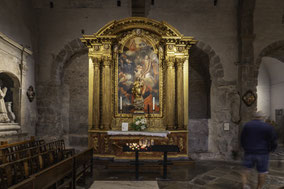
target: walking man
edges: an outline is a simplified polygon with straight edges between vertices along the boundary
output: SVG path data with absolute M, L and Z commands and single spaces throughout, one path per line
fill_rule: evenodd
M 270 125 L 264 122 L 266 116 L 261 112 L 259 111 L 253 114 L 253 120 L 246 123 L 243 128 L 241 135 L 241 144 L 245 152 L 243 164 L 246 169 L 243 173 L 242 178 L 243 188 L 250 188 L 248 185 L 248 177 L 250 170 L 256 166 L 258 173 L 258 182 L 257 189 L 261 189 L 265 182 L 266 174 L 268 173 L 269 159 L 269 153 L 273 151 L 277 148 L 277 137 L 274 128 Z

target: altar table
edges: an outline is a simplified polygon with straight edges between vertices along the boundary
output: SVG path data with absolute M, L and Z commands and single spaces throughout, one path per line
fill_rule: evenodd
M 163 169 L 163 179 L 167 179 L 167 165 L 171 164 L 167 161 L 167 153 L 170 152 L 180 152 L 179 147 L 176 145 L 156 145 L 150 146 L 146 148 L 140 149 L 139 150 L 135 149 L 134 150 L 130 148 L 131 147 L 125 145 L 124 147 L 123 145 L 123 151 L 126 152 L 135 152 L 135 177 L 137 181 L 139 178 L 139 163 L 140 165 L 139 158 L 139 152 L 162 152 L 164 153 L 163 158 L 163 163 L 162 161 Z

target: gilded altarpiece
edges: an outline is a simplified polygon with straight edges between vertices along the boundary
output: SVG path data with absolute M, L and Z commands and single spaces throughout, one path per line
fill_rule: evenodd
M 135 156 L 130 152 L 122 152 L 122 146 L 127 142 L 136 142 L 145 137 L 141 136 L 109 136 L 106 131 L 115 130 L 120 131 L 123 122 L 131 123 L 138 116 L 146 117 L 148 126 L 147 131 L 171 131 L 167 138 L 151 137 L 147 137 L 155 140 L 155 144 L 170 144 L 179 146 L 181 152 L 169 154 L 169 156 L 177 157 L 188 156 L 188 134 L 187 130 L 188 118 L 188 70 L 189 48 L 197 42 L 191 37 L 185 37 L 169 24 L 145 18 L 133 17 L 111 22 L 96 33 L 92 35 L 85 35 L 80 39 L 89 49 L 89 146 L 94 147 L 94 156 L 101 157 L 113 157 L 119 159 L 125 158 L 129 159 Z M 133 87 L 137 82 L 143 83 L 141 89 L 141 97 L 140 102 L 135 101 Z M 161 153 L 156 152 L 154 153 L 141 153 L 142 158 L 156 159 L 162 157 Z

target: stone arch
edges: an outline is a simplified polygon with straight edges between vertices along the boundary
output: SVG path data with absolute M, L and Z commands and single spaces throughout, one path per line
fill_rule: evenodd
M 51 73 L 53 77 L 52 83 L 56 86 L 58 92 L 56 98 L 61 102 L 58 108 L 58 112 L 57 112 L 60 116 L 60 122 L 61 134 L 69 145 L 77 146 L 78 141 L 83 142 L 86 146 L 87 137 L 84 137 L 80 132 L 81 138 L 75 137 L 70 135 L 73 127 L 71 127 L 70 122 L 70 117 L 73 115 L 70 115 L 70 107 L 71 105 L 70 98 L 71 93 L 70 92 L 69 85 L 64 84 L 64 75 L 67 69 L 70 65 L 77 57 L 81 57 L 83 55 L 87 55 L 88 49 L 78 38 L 73 40 L 66 44 L 63 48 L 55 57 L 53 63 L 52 71 Z
M 53 79 L 52 83 L 53 82 L 56 84 L 61 85 L 62 80 L 64 72 L 64 69 L 68 64 L 73 57 L 74 59 L 74 57 L 88 52 L 88 48 L 81 42 L 79 38 L 78 38 L 76 39 L 75 39 L 66 44 L 63 49 L 61 49 L 59 53 L 55 56 L 54 55 L 54 60 L 52 64 L 52 69 L 51 74 L 55 77 L 52 77 Z
M 64 126 L 63 124 L 65 119 L 62 115 L 64 109 L 64 104 L 62 104 L 62 98 L 64 94 L 63 84 L 64 70 L 72 59 L 77 56 L 88 52 L 88 49 L 81 42 L 78 38 L 72 40 L 68 43 L 60 50 L 58 54 L 53 55 L 52 68 L 50 73 L 51 75 L 51 80 L 47 83 L 43 83 L 37 87 L 38 91 L 37 100 L 38 114 L 37 129 L 36 131 L 37 135 L 47 139 L 55 139 L 64 137 L 66 133 L 64 130 Z
M 207 55 L 209 60 L 209 73 L 211 81 L 210 92 L 210 110 L 211 114 L 210 118 L 206 119 L 195 119 L 189 120 L 189 146 L 190 147 L 196 150 L 191 152 L 191 157 L 195 159 L 213 158 L 206 152 L 215 153 L 220 156 L 222 150 L 225 151 L 224 149 L 228 146 L 222 147 L 219 146 L 223 141 L 216 140 L 217 136 L 218 135 L 216 131 L 222 129 L 222 123 L 226 121 L 224 117 L 229 117 L 227 116 L 219 116 L 225 114 L 224 110 L 226 109 L 227 104 L 223 102 L 216 105 L 216 101 L 218 102 L 220 101 L 217 97 L 222 90 L 222 97 L 228 98 L 227 96 L 231 93 L 230 89 L 225 89 L 219 90 L 219 86 L 224 85 L 231 85 L 230 83 L 226 83 L 223 79 L 224 75 L 224 71 L 222 63 L 220 58 L 215 51 L 211 46 L 202 41 L 197 41 L 196 47 Z M 189 65 L 190 63 L 190 57 L 189 59 Z M 222 132 L 221 130 L 217 132 Z
M 259 67 L 261 63 L 262 58 L 266 56 L 270 56 L 279 60 L 283 62 L 284 62 L 284 57 L 283 53 L 284 53 L 284 40 L 280 40 L 282 41 L 277 41 L 267 46 L 261 51 L 256 60 L 256 72 L 257 74 L 255 76 L 257 79 Z M 272 54 L 277 51 L 282 52 L 282 57 L 276 55 L 280 55 L 280 54 L 281 53 Z
M 214 82 L 219 80 L 223 78 L 224 76 L 224 71 L 223 66 L 221 62 L 220 57 L 219 57 L 211 46 L 201 41 L 198 41 L 196 44 L 196 46 L 206 53 L 209 57 L 209 68 L 211 79 Z

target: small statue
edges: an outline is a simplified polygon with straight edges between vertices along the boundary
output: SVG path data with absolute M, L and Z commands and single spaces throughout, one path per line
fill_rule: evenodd
M 138 77 L 134 83 L 133 82 L 132 94 L 133 94 L 135 99 L 139 99 L 142 98 L 142 93 L 143 87 L 144 85 L 142 80 L 140 80 L 142 79 Z
M 134 103 L 135 111 L 138 113 L 142 113 L 142 112 L 144 108 L 144 100 L 142 96 L 144 84 L 142 79 L 139 76 L 137 79 L 136 77 L 136 80 L 133 84 L 132 93 L 134 97 Z
M 10 122 L 10 120 L 8 116 L 6 107 L 5 103 L 4 98 L 5 97 L 7 92 L 7 88 L 3 86 L 3 83 L 1 79 L 0 82 L 0 123 L 6 123 Z
M 13 111 L 12 110 L 12 102 L 5 102 L 6 106 L 7 114 L 9 118 L 11 123 L 15 123 L 16 116 L 15 115 Z

